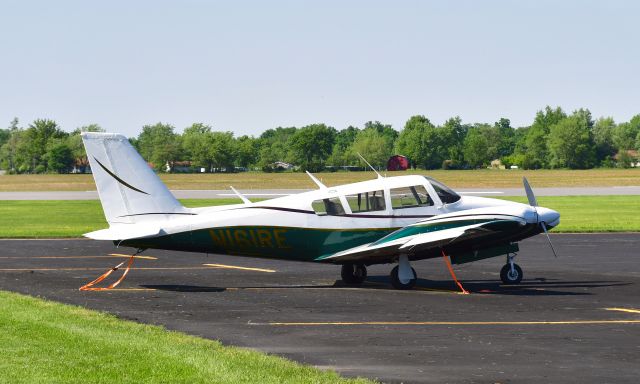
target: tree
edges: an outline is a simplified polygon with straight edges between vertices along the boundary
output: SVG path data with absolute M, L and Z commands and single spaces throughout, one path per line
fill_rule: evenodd
M 57 142 L 52 143 L 45 155 L 47 163 L 47 169 L 60 173 L 68 173 L 72 169 L 74 162 L 73 152 L 65 140 L 57 140 Z
M 446 146 L 448 154 L 447 159 L 453 161 L 454 165 L 462 163 L 464 161 L 463 146 L 464 140 L 469 129 L 469 125 L 463 125 L 460 117 L 456 116 L 447 120 L 442 127 L 445 140 L 444 146 Z
M 473 168 L 477 168 L 481 167 L 490 161 L 492 157 L 488 154 L 489 144 L 486 137 L 483 133 L 481 127 L 474 127 L 469 130 L 465 139 L 463 149 L 465 161 Z
M 331 153 L 335 140 L 336 130 L 323 124 L 313 124 L 299 129 L 289 140 L 289 158 L 291 162 L 300 165 L 301 169 L 315 172 L 323 170 L 326 160 Z
M 551 126 L 566 118 L 566 115 L 560 107 L 552 108 L 547 106 L 544 111 L 538 111 L 532 125 L 528 130 L 526 139 L 524 141 L 524 146 L 519 147 L 523 155 L 522 164 L 525 169 L 533 169 L 544 168 L 548 166 L 548 158 L 547 137 Z
M 602 117 L 595 121 L 593 128 L 593 137 L 596 148 L 596 153 L 597 161 L 601 162 L 607 158 L 615 155 L 616 151 L 613 141 L 612 135 L 616 125 L 612 117 Z
M 374 121 L 369 121 L 364 124 L 364 130 L 371 129 L 375 129 L 379 133 L 384 136 L 388 137 L 391 141 L 391 142 L 395 141 L 399 134 L 399 132 L 393 129 L 390 124 L 384 124 L 378 121 L 372 122 Z
M 355 140 L 356 136 L 361 131 L 357 127 L 350 126 L 338 132 L 337 132 L 331 154 L 327 160 L 327 164 L 335 166 L 340 166 L 353 165 L 352 161 L 354 161 L 349 153 L 349 149 Z
M 373 166 L 379 169 L 385 167 L 389 158 L 393 153 L 393 142 L 391 137 L 380 132 L 376 129 L 364 129 L 358 133 L 349 151 L 352 155 L 360 154 Z
M 550 158 L 550 165 L 555 168 L 561 168 L 566 167 L 574 169 L 583 169 L 593 167 L 595 163 L 596 155 L 596 147 L 592 137 L 590 113 L 586 114 L 579 110 L 569 117 L 560 121 L 551 127 L 548 139 L 548 143 Z
M 494 123 L 494 128 L 498 141 L 496 147 L 497 157 L 501 158 L 510 154 L 513 153 L 515 146 L 515 131 L 510 125 L 510 120 L 506 118 L 501 118 L 498 122 Z
M 447 143 L 452 131 L 441 128 L 437 128 L 424 116 L 419 115 L 413 116 L 407 121 L 403 130 L 396 141 L 396 152 L 403 155 L 407 156 L 414 166 L 418 165 L 426 169 L 432 169 L 439 168 L 450 152 Z
M 24 153 L 23 166 L 27 166 L 26 162 L 28 161 L 28 171 L 45 172 L 48 170 L 47 160 L 45 157 L 50 141 L 57 139 L 67 138 L 68 134 L 60 129 L 55 121 L 47 119 L 37 119 L 29 126 L 20 142 L 18 151 Z
M 236 162 L 237 166 L 242 167 L 247 169 L 252 165 L 256 163 L 259 155 L 258 150 L 259 147 L 258 140 L 249 136 L 245 135 L 236 139 Z
M 231 132 L 215 132 L 211 130 L 211 127 L 202 123 L 195 123 L 185 129 L 182 138 L 182 145 L 185 155 L 194 163 L 205 168 L 207 172 L 222 171 L 231 172 L 235 170 L 236 152 L 236 143 Z
M 212 160 L 207 147 L 208 141 L 207 137 L 211 132 L 211 127 L 202 123 L 194 123 L 189 127 L 185 128 L 182 137 L 182 147 L 185 158 L 189 160 L 196 165 L 206 167 L 204 168 L 210 173 L 212 166 Z
M 167 163 L 172 170 L 173 164 L 181 156 L 181 145 L 180 141 L 181 137 L 174 132 L 174 126 L 160 122 L 153 125 L 145 125 L 142 130 L 137 139 L 136 145 L 141 155 L 157 170 L 164 170 Z
M 635 147 L 635 143 L 637 135 L 640 134 L 640 114 L 635 116 L 628 122 L 622 123 L 615 127 L 612 131 L 612 136 L 613 146 L 617 149 L 632 149 Z
M 235 143 L 232 132 L 212 132 L 206 135 L 207 140 L 206 143 L 209 156 L 211 160 L 211 170 L 230 172 L 234 171 L 234 165 L 236 158 L 236 152 Z
M 257 165 L 266 171 L 271 171 L 273 163 L 277 161 L 284 161 L 289 158 L 288 155 L 289 149 L 288 145 L 290 137 L 294 135 L 297 130 L 297 127 L 290 127 L 286 128 L 278 127 L 277 128 L 268 130 L 262 133 L 258 139 L 259 151 L 259 158 L 257 162 Z
M 8 169 L 11 172 L 15 172 L 15 162 L 17 143 L 18 137 L 21 130 L 18 126 L 19 123 L 18 118 L 14 118 L 10 123 L 8 128 L 0 131 L 0 168 Z

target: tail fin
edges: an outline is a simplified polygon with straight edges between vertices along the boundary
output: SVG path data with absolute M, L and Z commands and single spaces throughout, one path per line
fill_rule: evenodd
M 189 214 L 188 210 L 179 203 L 141 156 L 122 134 L 85 132 L 81 134 L 106 219 L 110 225 L 121 223 L 127 224 L 168 218 L 174 215 Z

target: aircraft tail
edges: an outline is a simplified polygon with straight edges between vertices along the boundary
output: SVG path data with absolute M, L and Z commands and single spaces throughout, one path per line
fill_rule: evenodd
M 161 219 L 167 219 L 176 215 L 189 214 L 188 210 L 179 203 L 124 135 L 108 133 L 82 132 L 82 137 L 105 216 L 110 225 L 119 224 L 130 224 Z

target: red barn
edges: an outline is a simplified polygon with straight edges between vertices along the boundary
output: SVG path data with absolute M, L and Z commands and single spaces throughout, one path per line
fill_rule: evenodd
M 407 170 L 409 167 L 409 163 L 408 159 L 404 156 L 400 155 L 395 155 L 391 157 L 390 157 L 387 163 L 387 171 L 394 171 Z

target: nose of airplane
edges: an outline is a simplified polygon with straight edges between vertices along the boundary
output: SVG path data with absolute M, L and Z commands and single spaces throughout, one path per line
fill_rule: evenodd
M 548 208 L 542 207 L 537 207 L 538 219 L 539 222 L 544 222 L 549 227 L 554 227 L 559 224 L 560 214 L 556 211 Z

